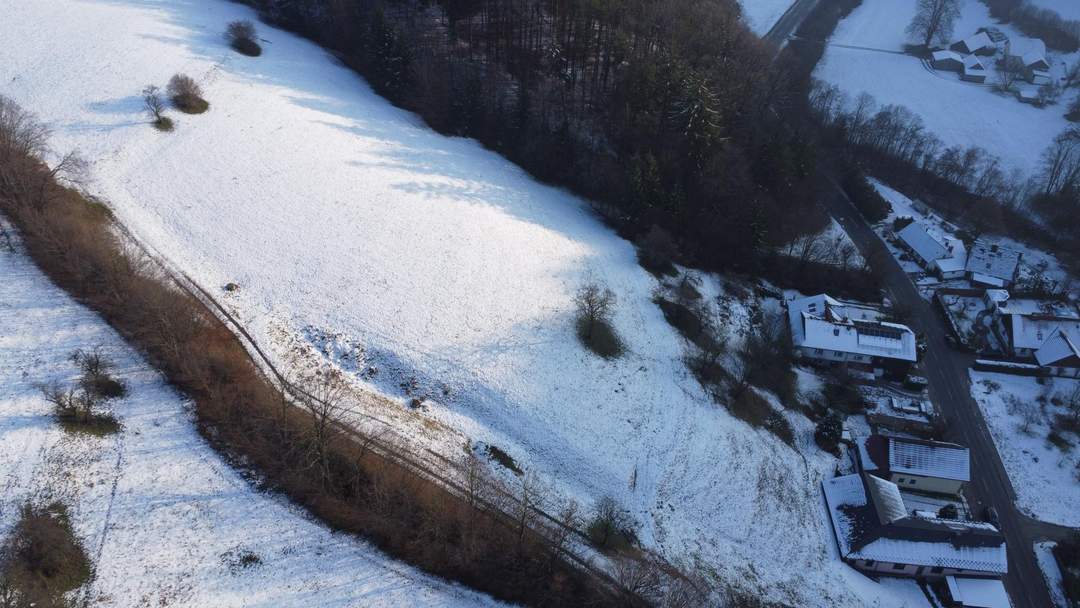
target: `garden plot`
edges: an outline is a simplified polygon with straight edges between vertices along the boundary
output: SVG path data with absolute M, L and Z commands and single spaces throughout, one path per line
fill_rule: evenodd
M 980 295 L 968 295 L 960 293 L 947 293 L 943 291 L 938 291 L 938 297 L 957 332 L 962 343 L 968 346 L 977 352 L 1003 352 L 1003 348 L 991 327 L 993 320 L 991 313 L 987 308 L 985 298 Z
M 1037 378 L 970 371 L 972 397 L 978 402 L 1015 491 L 1017 506 L 1027 514 L 1043 521 L 1070 526 L 1080 526 L 1080 512 L 1075 508 L 1080 501 L 1080 452 L 1075 423 L 1065 423 L 1071 415 L 1067 406 L 1080 386 L 1080 381 L 1060 378 L 1046 379 L 1042 384 Z
M 600 223 L 583 201 L 533 180 L 523 171 L 470 140 L 440 136 L 373 93 L 364 81 L 307 40 L 260 25 L 264 54 L 254 59 L 233 53 L 220 38 L 227 21 L 254 16 L 248 7 L 217 0 L 150 4 L 135 0 L 0 1 L 0 91 L 38 113 L 52 127 L 57 150 L 79 149 L 93 163 L 89 187 L 139 239 L 221 298 L 283 369 L 291 371 L 300 351 L 304 366 L 339 366 L 362 388 L 383 392 L 397 400 L 373 399 L 364 415 L 393 420 L 397 431 L 452 459 L 469 443 L 495 446 L 521 467 L 587 507 L 610 494 L 640 522 L 640 541 L 672 559 L 685 559 L 716 580 L 761 590 L 765 597 L 800 606 L 899 606 L 904 600 L 826 556 L 832 541 L 820 504 L 819 483 L 836 461 L 813 447 L 808 420 L 795 418 L 795 449 L 738 420 L 708 398 L 685 366 L 686 345 L 651 299 L 658 282 L 636 264 L 634 248 Z M 575 336 L 573 295 L 590 280 L 608 285 L 619 298 L 612 321 L 627 350 L 620 359 L 604 360 L 583 349 Z M 199 81 L 211 109 L 198 117 L 172 113 L 177 127 L 170 134 L 155 131 L 142 109 L 139 91 L 149 83 L 163 84 L 178 71 Z M 727 305 L 734 324 L 747 315 L 744 302 Z
M 433 578 L 391 559 L 357 538 L 332 532 L 279 497 L 258 492 L 199 436 L 185 401 L 99 318 L 50 283 L 22 254 L 0 251 L 0 383 L 0 543 L 14 523 L 24 502 L 61 500 L 69 505 L 75 531 L 96 566 L 90 584 L 75 592 L 82 605 L 105 606 L 411 606 L 456 607 L 498 605 L 489 598 Z M 98 348 L 117 365 L 113 373 L 127 384 L 128 396 L 108 403 L 121 425 L 119 433 L 102 437 L 64 433 L 53 419 L 39 388 L 38 383 L 72 382 L 80 372 L 70 357 L 74 350 Z
M 871 94 L 880 106 L 894 104 L 906 107 L 920 117 L 928 130 L 938 136 L 946 146 L 979 147 L 1000 158 L 1007 169 L 1018 169 L 1028 176 L 1036 173 L 1041 153 L 1070 123 L 1064 118 L 1065 106 L 1072 94 L 1064 95 L 1057 105 L 1040 108 L 1021 103 L 1014 96 L 995 93 L 991 86 L 964 82 L 955 73 L 935 71 L 925 66 L 919 58 L 903 53 L 906 37 L 905 30 L 915 13 L 917 3 L 907 0 L 865 0 L 837 28 L 822 60 L 814 73 L 817 78 L 836 85 L 852 99 L 864 92 Z M 958 39 L 974 34 L 979 27 L 998 27 L 1011 37 L 1023 36 L 1008 26 L 995 23 L 984 4 L 976 0 L 962 0 L 962 14 L 956 23 L 954 37 Z M 1071 64 L 1079 56 L 1049 53 L 1054 75 L 1060 75 L 1065 63 Z M 993 65 L 987 67 L 989 79 L 996 78 Z

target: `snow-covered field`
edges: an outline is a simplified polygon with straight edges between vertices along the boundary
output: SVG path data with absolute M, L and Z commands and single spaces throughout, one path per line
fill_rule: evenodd
M 914 56 L 899 54 L 907 40 L 905 30 L 915 13 L 917 3 L 910 0 L 865 0 L 837 28 L 815 73 L 816 78 L 838 85 L 852 100 L 863 91 L 872 95 L 880 106 L 895 104 L 906 107 L 922 118 L 926 127 L 947 145 L 978 146 L 999 157 L 1007 168 L 1017 168 L 1030 175 L 1037 168 L 1041 153 L 1070 123 L 1063 116 L 1072 94 L 1065 94 L 1059 104 L 1040 109 L 1020 102 L 1013 97 L 995 93 L 989 86 L 963 82 L 953 73 L 929 70 Z M 963 11 L 955 26 L 954 37 L 958 39 L 974 34 L 978 27 L 996 26 L 1011 36 L 1021 35 L 1009 26 L 995 23 L 986 6 L 977 0 L 962 0 Z M 1062 70 L 1062 62 L 1072 63 L 1078 55 L 1049 54 L 1054 72 Z M 988 66 L 988 81 L 994 77 L 994 67 Z
M 15 522 L 23 502 L 61 499 L 70 505 L 74 529 L 97 567 L 91 584 L 75 593 L 93 606 L 494 606 L 496 601 L 423 575 L 351 537 L 332 532 L 277 497 L 256 492 L 240 474 L 229 467 L 197 433 L 185 402 L 100 319 L 50 283 L 24 255 L 0 249 L 0 432 L 0 541 Z M 123 425 L 121 433 L 103 438 L 65 434 L 54 421 L 37 385 L 54 381 L 70 384 L 80 372 L 69 356 L 77 349 L 88 350 L 98 347 L 117 364 L 116 375 L 128 383 L 129 395 L 111 406 Z M 235 558 L 250 551 L 260 562 L 244 568 Z
M 1066 431 L 1061 434 L 1074 445 L 1064 450 L 1047 440 L 1053 415 L 1066 413 L 1063 407 L 1053 404 L 1053 398 L 1069 396 L 1080 381 L 1056 378 L 1047 380 L 1046 385 L 1040 385 L 1035 378 L 993 373 L 971 371 L 971 393 L 981 408 L 1000 456 L 1015 490 L 1017 506 L 1026 513 L 1040 520 L 1067 526 L 1080 526 L 1080 511 L 1076 507 L 1080 502 L 1080 448 L 1076 447 L 1077 435 Z
M 759 35 L 763 35 L 767 33 L 793 4 L 796 0 L 739 0 L 743 13 L 743 17 L 753 32 Z
M 234 281 L 240 289 L 222 297 L 284 367 L 299 349 L 352 372 L 357 385 L 389 394 L 398 401 L 371 400 L 369 413 L 395 418 L 397 430 L 453 457 L 467 440 L 497 445 L 523 466 L 587 506 L 604 494 L 612 495 L 638 518 L 642 542 L 672 558 L 688 560 L 719 581 L 767 590 L 767 596 L 800 606 L 903 606 L 911 595 L 872 582 L 829 556 L 836 553 L 820 498 L 819 481 L 834 468 L 834 459 L 813 447 L 811 423 L 793 414 L 798 452 L 735 419 L 708 399 L 684 366 L 685 345 L 650 299 L 658 283 L 636 264 L 633 248 L 596 220 L 584 202 L 537 183 L 516 167 L 469 140 L 439 136 L 374 94 L 362 80 L 308 41 L 261 25 L 265 54 L 256 60 L 234 54 L 219 35 L 229 20 L 254 17 L 247 8 L 219 0 L 167 3 L 132 0 L 0 1 L 0 63 L 0 91 L 40 114 L 54 130 L 58 150 L 78 148 L 94 163 L 90 191 L 106 200 L 133 233 L 211 290 Z M 583 351 L 573 334 L 572 295 L 590 279 L 610 285 L 620 300 L 613 324 L 626 343 L 627 355 L 611 363 Z M 174 72 L 186 72 L 199 80 L 212 107 L 200 117 L 174 113 L 176 132 L 162 135 L 149 126 L 137 93 L 148 83 L 164 84 Z M 746 304 L 731 300 L 725 312 L 733 322 L 748 318 Z M 407 411 L 402 384 L 425 403 L 417 412 Z

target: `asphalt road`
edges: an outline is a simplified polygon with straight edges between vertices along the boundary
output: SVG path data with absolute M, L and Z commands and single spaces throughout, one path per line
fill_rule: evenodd
M 796 0 L 766 34 L 761 38 L 775 45 L 778 53 L 783 44 L 797 29 L 817 4 L 819 0 Z
M 977 403 L 971 396 L 968 371 L 974 356 L 950 348 L 945 341 L 946 329 L 943 321 L 929 303 L 920 296 L 915 286 L 892 256 L 879 254 L 886 288 L 893 303 L 911 311 L 909 325 L 926 337 L 927 347 L 922 363 L 923 372 L 929 381 L 929 396 L 947 424 L 946 439 L 967 446 L 971 451 L 973 481 L 967 485 L 966 494 L 974 514 L 981 514 L 985 506 L 993 506 L 998 512 L 1003 533 L 1006 539 L 1009 564 L 1005 585 L 1015 608 L 1046 608 L 1054 606 L 1034 556 L 1033 543 L 1044 538 L 1059 538 L 1068 532 L 1067 528 L 1035 522 L 1015 509 L 1013 490 Z M 884 245 L 834 181 L 832 191 L 823 201 L 827 209 L 841 225 L 864 256 L 871 256 Z

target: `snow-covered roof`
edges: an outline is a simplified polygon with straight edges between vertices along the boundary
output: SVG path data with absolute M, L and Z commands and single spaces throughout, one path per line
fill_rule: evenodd
M 934 567 L 957 568 L 980 572 L 1003 574 L 1007 572 L 1006 542 L 996 528 L 986 523 L 948 520 L 910 515 L 883 524 L 874 505 L 868 497 L 867 487 L 869 475 L 851 474 L 823 481 L 822 485 L 834 530 L 842 556 L 847 559 L 860 559 Z
M 1043 366 L 1049 366 L 1061 363 L 1071 358 L 1080 359 L 1080 351 L 1074 342 L 1065 331 L 1058 329 L 1053 334 L 1035 353 L 1035 357 L 1038 363 Z
M 962 241 L 950 236 L 945 236 L 945 247 L 949 252 L 949 256 L 935 261 L 935 264 L 942 273 L 963 271 L 966 267 L 967 255 L 966 249 Z
M 888 454 L 889 468 L 893 472 L 961 481 L 970 481 L 970 459 L 968 449 L 954 444 L 894 437 L 890 437 Z
M 898 486 L 894 483 L 875 476 L 865 476 L 866 487 L 880 522 L 886 524 L 894 522 L 907 516 L 907 512 Z
M 1041 63 L 1047 65 L 1046 56 L 1046 48 L 1045 44 L 1041 39 L 1021 37 L 1017 37 L 1009 40 L 1007 51 L 1007 56 L 1020 58 L 1024 66 L 1030 66 Z
M 997 286 L 1004 286 L 1012 281 L 1015 276 L 1021 257 L 1019 252 L 993 244 L 982 241 L 976 241 L 968 253 L 966 270 L 973 273 L 973 280 Z
M 993 42 L 985 32 L 979 32 L 954 44 L 953 46 L 959 45 L 964 52 L 973 53 L 985 48 L 994 46 Z
M 919 222 L 912 222 L 898 233 L 898 237 L 920 257 L 927 264 L 948 256 L 948 250 L 945 244 L 930 235 L 925 226 Z
M 1080 311 L 1073 304 L 1059 300 L 1028 297 L 1009 297 L 1007 291 L 1005 299 L 997 304 L 997 309 L 1000 314 L 1032 316 L 1043 318 L 1053 318 L 1061 320 L 1080 320 Z
M 988 298 L 999 306 L 1008 301 L 1010 297 L 1010 295 L 1008 291 L 1004 289 L 987 289 L 985 293 Z
M 954 60 L 958 62 L 962 62 L 962 56 L 957 52 L 950 50 L 939 50 L 932 53 L 932 61 Z
M 917 360 L 916 341 L 913 331 L 904 325 L 881 321 L 882 312 L 872 307 L 837 300 L 824 294 L 788 301 L 788 313 L 793 343 L 796 347 L 828 350 L 870 356 L 913 361 Z
M 896 473 L 970 482 L 970 458 L 968 448 L 955 444 L 918 439 L 888 436 L 874 434 L 859 442 L 859 455 L 863 470 L 879 472 L 885 475 Z
M 953 601 L 958 603 L 965 608 L 1012 608 L 1003 583 L 1000 579 L 977 578 L 971 578 L 947 576 L 946 581 L 949 593 Z
M 1060 306 L 1031 310 L 1030 300 L 1018 299 L 1009 301 L 1007 305 L 998 307 L 999 313 L 1007 316 L 1010 337 L 1013 349 L 1039 349 L 1060 330 L 1075 344 L 1080 344 L 1080 317 L 1075 309 L 1070 309 Z M 1042 302 L 1045 306 L 1048 302 Z
M 963 65 L 965 70 L 977 70 L 981 71 L 986 69 L 984 65 L 979 57 L 975 55 L 969 55 L 963 58 Z

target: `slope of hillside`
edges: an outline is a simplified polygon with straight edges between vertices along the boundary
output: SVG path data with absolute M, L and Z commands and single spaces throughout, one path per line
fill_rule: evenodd
M 281 499 L 255 492 L 198 434 L 184 402 L 106 323 L 51 284 L 24 255 L 0 250 L 0 408 L 0 541 L 8 534 L 24 501 L 62 500 L 70 505 L 75 531 L 97 566 L 91 584 L 76 593 L 91 606 L 158 606 L 410 606 L 455 607 L 500 605 L 488 598 L 425 576 L 351 537 L 335 533 L 315 523 Z M 37 385 L 53 382 L 72 383 L 79 372 L 70 354 L 97 348 L 117 365 L 115 374 L 127 383 L 130 394 L 110 405 L 122 424 L 121 433 L 105 437 L 65 434 L 54 421 Z
M 640 521 L 642 542 L 732 584 L 767 588 L 769 596 L 802 606 L 906 606 L 909 593 L 877 585 L 830 558 L 833 544 L 820 500 L 819 480 L 833 470 L 833 460 L 813 447 L 809 422 L 793 415 L 799 452 L 733 418 L 707 399 L 685 368 L 683 343 L 651 300 L 657 282 L 636 264 L 633 248 L 597 221 L 582 201 L 536 182 L 509 163 L 468 140 L 441 137 L 372 93 L 363 81 L 305 40 L 262 26 L 265 54 L 256 60 L 235 54 L 220 40 L 226 21 L 253 15 L 243 7 L 219 1 L 171 3 L 65 0 L 43 3 L 0 0 L 0 36 L 18 43 L 0 45 L 0 90 L 41 115 L 54 129 L 57 149 L 79 148 L 94 163 L 89 190 L 106 200 L 135 234 L 211 290 L 236 282 L 238 290 L 222 296 L 285 367 L 300 347 L 353 373 L 355 382 L 400 398 L 395 416 L 407 410 L 402 385 L 424 402 L 419 412 L 399 417 L 402 430 L 452 456 L 465 439 L 497 445 L 523 466 L 588 506 L 605 493 L 615 497 Z M 613 323 L 627 344 L 626 356 L 610 363 L 583 351 L 573 334 L 572 295 L 581 284 L 594 279 L 610 285 L 620 300 Z M 148 83 L 164 84 L 174 72 L 187 72 L 201 83 L 212 107 L 200 117 L 173 113 L 177 130 L 166 135 L 150 128 L 137 92 Z M 728 312 L 736 320 L 750 317 L 746 302 L 733 301 Z

